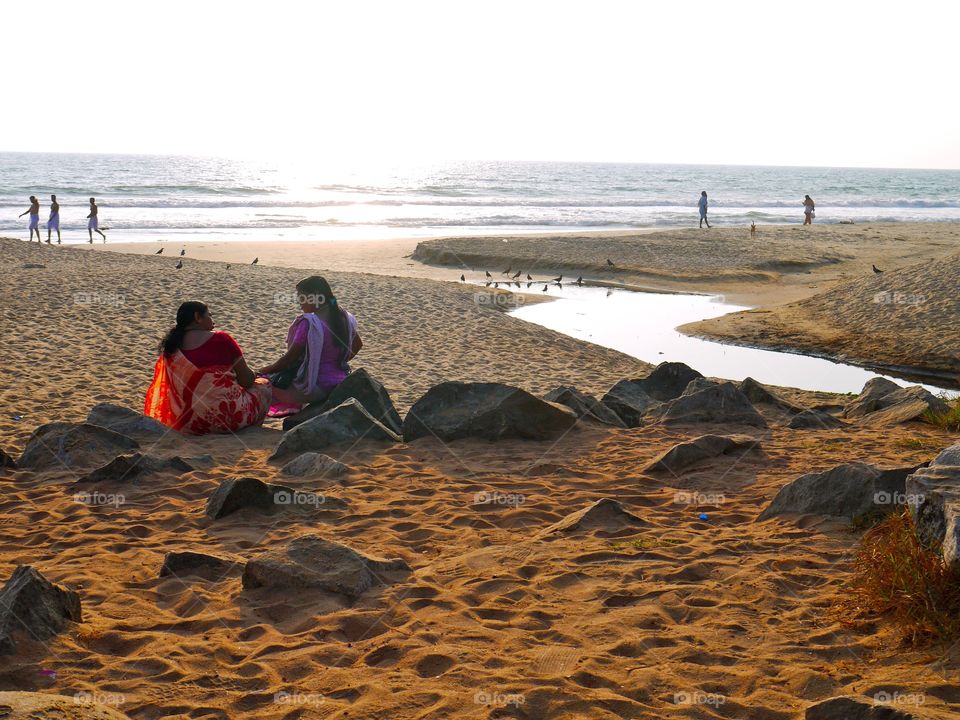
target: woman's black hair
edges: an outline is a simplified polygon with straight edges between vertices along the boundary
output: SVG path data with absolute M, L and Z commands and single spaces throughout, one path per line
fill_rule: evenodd
M 296 288 L 301 295 L 307 296 L 307 301 L 318 306 L 326 304 L 329 308 L 329 325 L 340 351 L 338 364 L 345 369 L 347 358 L 351 349 L 351 342 L 349 324 L 346 313 L 340 305 L 325 277 L 315 275 L 306 278 L 297 283 Z
M 185 333 L 189 325 L 195 321 L 197 313 L 202 316 L 207 314 L 208 308 L 204 303 L 193 301 L 182 303 L 178 309 L 176 317 L 176 324 L 159 343 L 159 351 L 169 358 L 181 349 Z

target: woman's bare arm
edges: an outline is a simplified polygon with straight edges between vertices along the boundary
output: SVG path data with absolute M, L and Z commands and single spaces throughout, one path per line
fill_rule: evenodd
M 279 360 L 272 364 L 264 367 L 259 370 L 259 374 L 271 374 L 285 369 L 299 363 L 305 351 L 305 344 L 294 344 L 289 347 L 287 351 Z
M 347 359 L 351 359 L 357 355 L 363 346 L 363 342 L 359 334 L 355 333 L 353 338 L 352 345 L 349 356 Z
M 249 388 L 254 384 L 256 377 L 254 373 L 249 367 L 242 355 L 235 363 L 233 367 L 239 385 L 245 389 Z

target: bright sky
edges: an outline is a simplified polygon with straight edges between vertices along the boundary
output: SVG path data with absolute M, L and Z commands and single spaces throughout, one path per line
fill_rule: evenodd
M 199 0 L 158 2 L 49 0 L 43 3 L 4 2 L 0 14 L 5 34 L 0 49 L 8 87 L 0 100 L 2 150 L 260 155 L 367 163 L 383 160 L 504 159 L 960 168 L 960 95 L 957 91 L 957 37 L 960 3 L 924 0 L 904 2 L 699 2 L 485 0 L 285 2 Z

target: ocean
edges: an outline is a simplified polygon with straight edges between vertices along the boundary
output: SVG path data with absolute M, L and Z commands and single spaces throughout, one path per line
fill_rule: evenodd
M 374 168 L 328 168 L 320 161 L 296 164 L 265 161 L 181 156 L 29 153 L 0 153 L 0 235 L 26 237 L 26 217 L 16 218 L 29 206 L 28 195 L 41 198 L 41 228 L 47 218 L 50 193 L 58 195 L 65 243 L 85 241 L 88 198 L 95 195 L 100 209 L 100 224 L 112 242 L 182 239 L 296 240 L 363 239 L 696 226 L 699 191 L 708 191 L 713 224 L 800 223 L 804 193 L 815 199 L 817 223 L 960 220 L 960 171 L 746 166 L 710 166 L 564 162 L 455 162 Z

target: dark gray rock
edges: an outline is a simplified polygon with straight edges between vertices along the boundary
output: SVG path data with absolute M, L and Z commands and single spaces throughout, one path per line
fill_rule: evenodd
M 22 454 L 17 463 L 20 468 L 33 470 L 60 469 L 87 469 L 103 464 L 107 459 L 125 451 L 138 449 L 139 445 L 134 439 L 97 425 L 56 422 L 41 426 L 32 433 Z
M 789 513 L 804 514 L 813 514 L 851 519 L 870 513 L 889 513 L 905 503 L 908 497 L 905 489 L 906 477 L 917 470 L 918 466 L 889 469 L 881 469 L 871 465 L 857 462 L 837 466 L 827 471 L 805 474 L 782 487 L 773 500 L 760 514 L 759 520 L 765 520 L 775 516 Z
M 544 395 L 543 399 L 549 402 L 558 403 L 567 407 L 574 411 L 578 418 L 587 419 L 621 428 L 627 426 L 614 411 L 591 396 L 581 392 L 573 387 L 561 386 Z
M 322 414 L 337 407 L 350 398 L 356 399 L 368 413 L 398 436 L 402 434 L 402 421 L 385 387 L 370 375 L 363 367 L 350 373 L 331 393 L 324 401 L 310 404 L 301 411 L 284 419 L 283 430 L 289 430 L 312 418 Z
M 188 575 L 199 575 L 216 579 L 222 579 L 236 563 L 226 559 L 201 553 L 187 551 L 166 553 L 162 566 L 159 573 L 160 577 L 178 577 Z
M 960 443 L 944 450 L 925 468 L 921 468 L 907 478 L 905 490 L 907 500 L 911 501 L 910 506 L 918 537 L 925 545 L 940 546 L 945 564 L 954 569 L 960 569 Z
M 704 377 L 700 373 L 681 362 L 662 362 L 646 378 L 636 381 L 647 395 L 661 402 L 665 402 L 679 397 L 693 380 Z
M 817 703 L 807 708 L 804 715 L 805 720 L 915 720 L 917 716 L 893 706 L 877 704 L 865 699 L 849 697 L 834 697 Z
M 705 389 L 719 385 L 718 382 L 703 377 L 699 377 L 691 381 L 684 389 L 681 395 L 690 395 Z
M 725 382 L 666 402 L 648 411 L 644 418 L 644 423 L 686 424 L 710 423 L 732 425 L 748 425 L 765 428 L 766 422 L 740 390 L 731 383 Z
M 17 465 L 13 457 L 8 454 L 7 452 L 0 448 L 0 468 L 17 469 Z
M 266 483 L 254 478 L 241 478 L 223 481 L 209 498 L 205 512 L 207 516 L 213 519 L 219 519 L 245 508 L 250 508 L 263 512 L 270 513 L 287 509 L 338 510 L 347 506 L 341 500 L 320 494 L 295 490 L 286 486 Z
M 667 472 L 672 473 L 677 473 L 695 464 L 707 459 L 730 454 L 740 451 L 746 452 L 761 448 L 760 441 L 749 436 L 737 435 L 731 436 L 703 435 L 691 441 L 677 444 L 652 461 L 643 471 L 647 473 Z
M 325 539 L 315 534 L 297 538 L 288 544 L 286 548 L 270 551 L 246 563 L 242 578 L 243 589 L 253 589 L 263 587 L 294 588 L 316 588 L 355 599 L 372 587 L 383 584 L 399 573 L 407 574 L 410 570 L 409 565 L 401 559 L 387 560 L 365 556 L 346 546 Z
M 318 451 L 340 443 L 353 443 L 362 439 L 392 442 L 399 442 L 403 439 L 374 418 L 356 399 L 351 398 L 336 407 L 300 424 L 284 433 L 270 460 L 276 460 L 289 455 L 306 451 Z
M 143 454 L 138 452 L 118 456 L 105 465 L 80 478 L 77 482 L 133 482 L 152 474 L 164 472 L 173 472 L 179 474 L 192 471 L 193 467 L 181 458 L 176 456 L 169 458 Z
M 874 377 L 867 381 L 858 397 L 846 405 L 844 409 L 844 416 L 848 418 L 855 418 L 864 416 L 881 408 L 880 401 L 889 394 L 900 389 L 899 385 L 887 379 L 880 377 Z
M 751 377 L 747 377 L 739 384 L 739 388 L 753 405 L 767 405 L 791 414 L 797 414 L 802 412 L 806 409 L 794 404 L 774 392 Z
M 949 412 L 949 405 L 919 385 L 902 388 L 890 381 L 883 378 L 872 378 L 865 385 L 859 397 L 844 408 L 844 416 L 848 418 L 860 418 L 861 423 L 874 426 L 889 426 L 923 417 L 928 412 L 939 414 Z
M 327 455 L 314 452 L 308 452 L 302 454 L 289 462 L 281 468 L 280 473 L 289 476 L 311 476 L 318 475 L 324 477 L 337 477 L 350 472 L 352 468 Z
M 539 536 L 545 536 L 577 530 L 600 530 L 613 531 L 621 529 L 627 526 L 638 526 L 648 524 L 642 519 L 626 510 L 620 502 L 607 498 L 603 498 L 580 510 L 569 515 L 542 531 Z
M 119 700 L 124 697 L 120 694 L 79 692 L 69 696 L 53 694 L 46 692 L 0 691 L 0 716 L 5 720 L 131 720 L 128 716 L 108 705 L 95 701 L 99 695 L 109 701 L 115 697 Z
M 576 423 L 577 415 L 565 406 L 542 400 L 519 388 L 497 383 L 474 383 L 444 382 L 432 388 L 413 405 L 404 421 L 404 440 L 410 441 L 423 437 L 436 437 L 443 441 L 472 437 L 494 440 L 505 438 L 544 440 L 556 438 L 571 428 Z
M 830 414 L 819 410 L 805 410 L 793 416 L 787 426 L 793 429 L 832 429 L 845 426 L 847 424 Z
M 15 633 L 24 633 L 39 641 L 47 640 L 66 629 L 68 622 L 82 622 L 80 598 L 76 592 L 54 585 L 32 566 L 19 565 L 0 592 L 0 654 L 11 654 L 16 652 Z
M 639 380 L 620 380 L 602 397 L 601 402 L 617 415 L 627 427 L 637 427 L 641 424 L 644 414 L 652 408 L 658 406 L 660 402 L 645 392 Z
M 692 381 L 704 376 L 683 363 L 675 362 L 665 362 L 660 364 L 645 378 L 619 381 L 600 401 L 616 413 L 628 427 L 636 427 L 642 424 L 644 415 L 659 404 L 680 397 Z
M 146 435 L 161 436 L 166 434 L 172 430 L 155 419 L 127 408 L 108 403 L 101 403 L 92 408 L 86 420 L 87 423 L 107 428 L 119 433 L 127 435 Z

